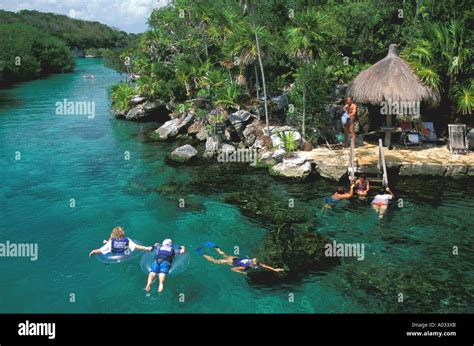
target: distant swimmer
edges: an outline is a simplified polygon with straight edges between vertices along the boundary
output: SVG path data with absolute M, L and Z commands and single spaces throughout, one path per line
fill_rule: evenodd
M 164 283 L 169 272 L 175 255 L 180 254 L 185 252 L 185 246 L 182 246 L 178 249 L 173 248 L 173 244 L 171 239 L 166 239 L 161 243 L 156 243 L 153 247 L 152 251 L 154 251 L 155 258 L 152 264 L 147 283 L 145 290 L 149 292 L 157 274 L 158 274 L 159 278 L 159 282 L 158 293 L 162 292 L 164 288 Z
M 122 227 L 116 226 L 112 231 L 110 236 L 108 240 L 104 241 L 104 245 L 100 248 L 93 250 L 89 253 L 89 257 L 96 254 L 100 254 L 105 255 L 109 254 L 120 255 L 126 255 L 136 250 L 144 250 L 151 251 L 153 247 L 147 247 L 137 244 L 127 237 Z
M 232 266 L 231 270 L 235 272 L 247 275 L 246 271 L 250 269 L 262 268 L 276 272 L 283 272 L 285 269 L 278 268 L 274 268 L 268 265 L 264 264 L 260 262 L 255 258 L 246 258 L 242 257 L 230 256 L 226 254 L 216 245 L 214 245 L 215 250 L 224 258 L 220 259 L 216 259 L 206 254 L 199 248 L 197 250 L 198 253 L 203 255 L 204 258 L 213 263 L 218 264 L 222 264 Z
M 387 210 L 389 202 L 395 197 L 395 196 L 391 190 L 387 187 L 384 191 L 384 189 L 380 189 L 379 194 L 377 194 L 374 198 L 371 203 L 375 211 L 379 214 L 379 218 L 382 219 L 384 216 Z
M 326 205 L 323 207 L 328 208 L 330 208 L 344 199 L 349 199 L 353 197 L 354 184 L 352 184 L 350 188 L 349 192 L 346 192 L 343 186 L 339 186 L 337 190 L 332 196 L 328 197 L 325 198 Z
M 367 179 L 365 174 L 361 174 L 359 178 L 355 181 L 355 188 L 356 192 L 360 199 L 365 199 L 370 189 L 370 184 L 368 179 Z

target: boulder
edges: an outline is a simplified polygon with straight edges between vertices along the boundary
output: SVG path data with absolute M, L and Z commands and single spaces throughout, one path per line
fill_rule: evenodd
M 248 124 L 242 133 L 242 134 L 244 138 L 244 142 L 245 144 L 250 146 L 254 144 L 256 140 L 256 129 L 254 125 L 252 124 L 249 125 Z
M 235 147 L 233 145 L 227 144 L 222 144 L 221 149 L 220 147 L 220 151 L 227 154 L 231 154 L 231 153 L 235 152 Z
M 240 110 L 238 111 L 230 114 L 228 118 L 228 119 L 237 131 L 238 130 L 242 127 L 244 123 L 248 121 L 251 117 L 256 117 L 249 112 L 244 110 Z
M 284 157 L 287 153 L 284 149 L 276 149 L 271 157 L 277 161 L 282 161 Z
M 331 180 L 338 181 L 347 173 L 347 169 L 346 165 L 336 163 L 332 164 L 332 162 L 321 161 L 317 161 L 316 164 L 316 171 L 320 176 Z
M 145 112 L 143 108 L 143 104 L 138 104 L 130 109 L 125 115 L 125 119 L 130 120 L 137 120 L 142 118 L 145 117 Z
M 207 129 L 204 127 L 197 133 L 196 134 L 196 139 L 198 139 L 200 141 L 206 141 L 209 136 Z
M 156 111 L 161 107 L 163 106 L 163 102 L 159 100 L 154 100 L 156 101 L 150 102 L 149 101 L 144 104 L 143 109 L 146 114 L 152 113 Z
M 188 144 L 187 143 L 186 145 L 179 147 L 172 152 L 169 156 L 170 159 L 176 162 L 186 162 L 190 160 L 198 154 L 198 152 L 195 148 Z
M 146 101 L 147 100 L 146 97 L 142 97 L 137 95 L 133 97 L 130 101 L 131 106 L 132 105 L 135 105 L 140 104 Z
M 271 100 L 274 105 L 274 110 L 277 111 L 281 110 L 288 106 L 288 93 L 285 93 L 281 95 L 276 97 L 273 97 Z
M 173 137 L 176 137 L 180 131 L 185 131 L 190 124 L 194 116 L 191 112 L 186 115 L 181 116 L 183 117 L 173 119 L 166 122 L 159 128 L 153 132 L 153 138 L 163 141 Z
M 283 161 L 274 166 L 270 168 L 270 174 L 274 176 L 278 176 L 290 178 L 304 179 L 308 177 L 312 170 L 311 163 L 305 161 L 307 159 L 296 156 L 288 159 L 283 159 Z
M 206 158 L 211 158 L 217 152 L 218 142 L 211 136 L 209 136 L 206 141 L 205 146 L 205 151 L 203 156 Z

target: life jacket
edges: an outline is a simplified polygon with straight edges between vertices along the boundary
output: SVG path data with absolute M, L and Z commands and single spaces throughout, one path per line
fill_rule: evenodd
M 155 260 L 159 263 L 166 261 L 171 262 L 172 262 L 173 259 L 175 255 L 175 250 L 171 247 L 166 247 L 159 244 L 154 247 L 155 256 Z
M 254 267 L 252 264 L 252 263 L 251 259 L 247 258 L 234 258 L 232 263 L 234 267 L 244 267 L 245 269 L 246 270 Z
M 129 239 L 126 237 L 120 239 L 114 238 L 111 239 L 111 252 L 114 253 L 124 253 L 128 251 L 129 249 Z

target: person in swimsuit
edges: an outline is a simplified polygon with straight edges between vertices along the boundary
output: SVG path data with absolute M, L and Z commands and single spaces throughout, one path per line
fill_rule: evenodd
M 359 178 L 355 181 L 355 186 L 356 192 L 360 199 L 365 199 L 370 189 L 370 185 L 369 180 L 368 181 L 365 174 L 361 174 Z
M 337 190 L 332 196 L 328 197 L 325 198 L 326 205 L 323 207 L 330 208 L 344 199 L 349 199 L 353 197 L 354 184 L 352 184 L 350 188 L 349 192 L 346 192 L 343 186 L 339 186 Z
M 218 253 L 224 258 L 220 259 L 216 259 L 206 254 L 203 254 L 203 257 L 209 261 L 216 264 L 223 264 L 232 266 L 231 270 L 235 272 L 247 275 L 246 271 L 250 269 L 254 269 L 259 267 L 270 270 L 276 272 L 281 272 L 285 269 L 278 268 L 274 268 L 268 265 L 264 264 L 260 262 L 255 258 L 246 258 L 240 257 L 230 256 L 225 253 L 216 245 L 215 248 Z
M 349 118 L 348 119 L 344 125 L 344 146 L 347 147 L 349 146 L 348 142 L 349 138 L 349 134 L 350 134 L 351 140 L 355 142 L 355 124 L 357 113 L 357 105 L 353 102 L 351 97 L 347 97 L 346 100 L 346 104 L 343 108 L 344 112 L 348 114 Z
M 377 195 L 376 195 L 371 203 L 375 211 L 379 214 L 379 218 L 382 219 L 384 216 L 387 210 L 389 201 L 392 200 L 395 196 L 391 190 L 387 187 L 385 190 L 381 189 Z

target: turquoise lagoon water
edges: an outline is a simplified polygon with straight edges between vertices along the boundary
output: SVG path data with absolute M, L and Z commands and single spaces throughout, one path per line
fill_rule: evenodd
M 391 210 L 386 218 L 380 221 L 367 206 L 341 205 L 329 212 L 321 212 L 322 200 L 335 187 L 331 183 L 318 179 L 300 184 L 277 181 L 260 171 L 207 170 L 209 186 L 192 196 L 194 207 L 179 209 L 176 202 L 162 195 L 156 189 L 167 183 L 194 183 L 203 173 L 199 167 L 172 167 L 164 162 L 165 156 L 177 143 L 152 143 L 147 136 L 157 125 L 116 120 L 110 113 L 109 87 L 123 77 L 104 67 L 100 59 L 81 59 L 75 73 L 54 76 L 0 91 L 0 129 L 1 161 L 0 206 L 1 213 L 0 242 L 39 243 L 39 256 L 37 262 L 24 258 L 0 258 L 0 312 L 27 313 L 53 312 L 148 313 L 343 313 L 403 311 L 410 312 L 473 312 L 474 292 L 472 210 L 472 180 L 446 183 L 438 181 L 426 182 L 419 180 L 409 188 L 399 188 L 398 196 L 404 198 L 404 207 Z M 122 225 L 131 237 L 148 244 L 170 237 L 193 248 L 204 241 L 212 240 L 229 252 L 237 244 L 243 253 L 252 255 L 270 226 L 243 216 L 235 206 L 223 202 L 222 193 L 247 190 L 267 192 L 282 199 L 294 198 L 298 207 L 305 208 L 315 218 L 318 231 L 337 241 L 367 243 L 365 261 L 347 260 L 327 272 L 308 274 L 300 281 L 269 287 L 251 285 L 245 276 L 233 273 L 226 267 L 212 265 L 193 253 L 190 266 L 184 273 L 167 281 L 165 292 L 160 296 L 154 291 L 149 297 L 144 293 L 145 277 L 136 261 L 113 265 L 106 265 L 88 257 L 89 250 L 99 246 L 115 225 Z M 70 101 L 95 101 L 96 117 L 90 120 L 86 115 L 55 115 L 55 102 Z M 430 193 L 430 199 L 409 190 L 418 188 L 417 183 Z M 397 303 L 397 289 L 405 294 L 405 303 Z M 452 246 L 458 246 L 460 255 L 452 256 Z M 95 79 L 82 79 L 83 73 L 96 75 Z M 289 302 L 289 293 L 294 293 L 294 302 Z M 130 160 L 123 159 L 126 152 L 130 153 Z M 70 207 L 71 198 L 75 200 L 75 208 Z M 22 160 L 14 160 L 19 151 Z

